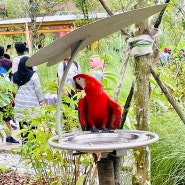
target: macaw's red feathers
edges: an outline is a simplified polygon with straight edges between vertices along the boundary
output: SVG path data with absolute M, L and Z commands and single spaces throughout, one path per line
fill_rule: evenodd
M 94 78 L 88 75 L 84 74 L 78 74 L 73 78 L 75 82 L 79 84 L 84 90 L 86 94 L 85 97 L 80 99 L 78 104 L 79 116 L 79 120 L 81 125 L 84 130 L 94 130 L 92 131 L 102 130 L 106 132 L 110 129 L 116 129 L 119 127 L 121 116 L 121 106 L 112 100 L 110 98 L 104 91 L 101 84 Z

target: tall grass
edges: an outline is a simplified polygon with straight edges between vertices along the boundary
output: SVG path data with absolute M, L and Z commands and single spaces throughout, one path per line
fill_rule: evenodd
M 185 137 L 185 126 L 175 112 L 171 110 L 166 111 L 168 112 L 158 112 L 157 116 L 153 120 L 151 125 L 152 129 L 152 131 L 158 134 L 160 138 L 159 141 L 151 145 L 151 152 L 152 162 L 151 166 L 152 174 L 152 185 L 181 185 L 185 184 L 185 175 L 184 177 L 185 169 L 185 149 L 184 145 Z

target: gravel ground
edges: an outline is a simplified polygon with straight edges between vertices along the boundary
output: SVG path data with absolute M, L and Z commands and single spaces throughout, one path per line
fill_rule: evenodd
M 33 176 L 34 172 L 31 168 L 32 167 L 25 167 L 24 162 L 21 162 L 20 159 L 20 155 L 11 153 L 7 151 L 2 151 L 1 149 L 0 154 L 0 185 L 25 185 L 27 184 L 32 185 L 36 185 L 40 184 L 33 180 Z
M 32 167 L 28 167 L 26 168 L 23 161 L 22 163 L 20 160 L 20 155 L 18 154 L 14 154 L 7 151 L 0 151 L 0 169 L 3 168 L 9 169 L 15 171 L 20 172 L 18 173 L 23 173 L 34 174 L 34 171 L 30 168 Z

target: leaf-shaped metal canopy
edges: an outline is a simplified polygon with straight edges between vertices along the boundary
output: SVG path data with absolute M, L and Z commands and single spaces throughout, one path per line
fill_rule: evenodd
M 99 20 L 78 28 L 71 32 L 57 39 L 53 42 L 45 47 L 41 49 L 30 57 L 26 64 L 29 66 L 33 66 L 41 64 L 47 62 L 49 66 L 53 65 L 59 62 L 65 58 L 69 56 L 71 56 L 75 49 L 82 40 L 81 47 L 80 45 L 80 50 L 92 43 L 113 33 L 117 31 L 134 23 L 141 21 L 158 12 L 165 8 L 167 4 L 162 4 L 164 5 L 158 5 L 145 8 L 142 8 L 133 10 L 112 16 Z

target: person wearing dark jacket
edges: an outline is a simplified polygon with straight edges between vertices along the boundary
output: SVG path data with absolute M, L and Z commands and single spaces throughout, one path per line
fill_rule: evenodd
M 29 125 L 31 124 L 29 120 L 27 121 L 22 121 L 23 118 L 25 118 L 25 113 L 24 115 L 25 110 L 30 109 L 29 114 L 31 118 L 37 114 L 32 110 L 32 108 L 36 108 L 40 106 L 43 102 L 43 99 L 42 92 L 40 89 L 41 86 L 38 74 L 30 67 L 26 67 L 26 61 L 30 58 L 27 56 L 23 56 L 20 60 L 18 67 L 18 71 L 14 73 L 13 78 L 13 82 L 18 86 L 18 90 L 16 94 L 14 110 L 16 111 L 15 114 L 15 120 L 18 120 L 20 124 L 20 129 L 24 129 L 24 125 Z M 28 141 L 27 135 L 28 137 L 28 132 L 25 134 L 21 134 L 23 140 L 23 144 L 24 143 Z M 34 125 L 31 129 L 35 129 Z

